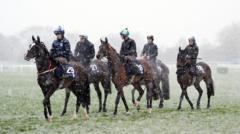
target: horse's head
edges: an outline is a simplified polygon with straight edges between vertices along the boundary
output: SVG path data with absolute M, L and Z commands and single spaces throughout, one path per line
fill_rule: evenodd
M 32 36 L 32 39 L 33 43 L 29 45 L 29 49 L 26 54 L 25 53 L 24 59 L 28 61 L 34 58 L 42 57 L 43 56 L 47 54 L 49 54 L 47 49 L 43 42 L 40 41 L 40 37 L 38 35 L 36 40 L 34 36 Z
M 181 67 L 185 66 L 188 62 L 188 56 L 185 50 L 182 50 L 180 46 L 179 48 L 179 52 L 177 56 L 177 66 L 181 66 Z
M 103 59 L 102 58 L 107 56 L 108 51 L 109 47 L 108 39 L 106 37 L 104 41 L 101 39 L 100 38 L 101 45 L 99 46 L 99 50 L 96 56 L 98 60 L 99 59 Z

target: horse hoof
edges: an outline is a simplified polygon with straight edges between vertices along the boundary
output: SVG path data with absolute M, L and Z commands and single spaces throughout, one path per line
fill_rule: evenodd
M 178 107 L 177 109 L 178 111 L 181 110 L 181 107 Z
M 160 103 L 159 108 L 163 108 L 164 106 L 165 105 L 161 104 Z
M 126 115 L 130 115 L 130 112 L 128 111 L 127 110 Z
M 107 112 L 106 108 L 105 110 L 104 108 L 102 112 Z
M 61 113 L 61 116 L 64 116 L 66 112 L 67 111 L 65 111 Z
M 77 119 L 77 115 L 75 111 L 72 118 L 73 120 Z
M 138 102 L 137 100 L 134 104 L 135 107 L 138 107 L 140 104 L 139 100 Z
M 191 110 L 194 110 L 194 107 L 191 107 Z
M 52 122 L 53 120 L 53 116 L 49 116 L 48 118 L 48 122 Z
M 200 108 L 201 110 L 200 106 L 197 106 L 198 111 Z
M 137 108 L 138 113 L 140 110 L 140 104 Z
M 86 112 L 84 115 L 84 119 L 85 121 L 89 120 L 89 116 Z
M 152 112 L 152 108 L 148 108 L 148 113 L 151 114 Z

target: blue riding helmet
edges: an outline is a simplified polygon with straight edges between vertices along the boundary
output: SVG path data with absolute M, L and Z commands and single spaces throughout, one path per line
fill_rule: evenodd
M 64 35 L 65 31 L 64 30 L 61 26 L 57 26 L 59 27 L 55 29 L 54 32 L 55 35 L 61 34 Z
M 128 28 L 123 29 L 120 33 L 120 35 L 125 36 L 129 36 L 129 33 Z

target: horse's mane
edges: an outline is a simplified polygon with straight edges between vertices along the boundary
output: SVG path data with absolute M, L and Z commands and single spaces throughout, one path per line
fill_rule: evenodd
M 120 58 L 120 54 L 116 51 L 117 50 L 113 48 L 112 45 L 108 44 L 110 49 L 114 51 L 112 52 L 115 52 L 118 58 Z
M 40 45 L 43 49 L 45 53 L 46 52 L 49 56 L 50 54 L 45 44 L 43 43 L 45 42 L 41 42 Z

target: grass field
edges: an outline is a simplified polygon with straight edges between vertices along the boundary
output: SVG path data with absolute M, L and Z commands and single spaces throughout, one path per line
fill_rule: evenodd
M 73 133 L 118 133 L 142 133 L 146 134 L 157 133 L 187 133 L 191 134 L 196 133 L 221 133 L 225 134 L 236 133 L 240 133 L 240 90 L 239 86 L 240 70 L 232 70 L 227 74 L 217 74 L 216 71 L 213 71 L 216 89 L 214 98 L 212 97 L 211 109 L 206 109 L 206 104 L 207 100 L 205 86 L 202 84 L 204 91 L 200 110 L 195 110 L 191 111 L 189 106 L 184 98 L 182 109 L 180 112 L 176 110 L 178 104 L 179 96 L 181 91 L 176 81 L 175 71 L 173 69 L 170 74 L 171 100 L 165 101 L 165 105 L 163 109 L 157 109 L 158 102 L 154 102 L 154 106 L 152 114 L 148 114 L 146 110 L 146 100 L 144 96 L 141 102 L 141 109 L 138 113 L 131 103 L 130 86 L 124 89 L 130 110 L 130 115 L 126 114 L 121 100 L 120 102 L 118 115 L 115 117 L 112 115 L 114 107 L 114 102 L 116 93 L 114 88 L 112 93 L 109 97 L 107 105 L 108 111 L 107 113 L 97 113 L 98 105 L 98 101 L 94 89 L 91 90 L 92 104 L 90 108 L 91 112 L 89 121 L 84 121 L 82 117 L 82 108 L 77 120 L 72 120 L 72 115 L 75 108 L 75 97 L 71 95 L 67 114 L 63 117 L 60 116 L 64 101 L 64 90 L 58 90 L 51 99 L 54 118 L 52 123 L 46 122 L 43 115 L 43 111 L 42 102 L 43 96 L 40 89 L 37 84 L 36 79 L 36 75 L 34 72 L 30 73 L 0 73 L 0 133 Z M 197 92 L 194 88 L 189 88 L 188 91 L 191 99 L 194 103 L 196 107 Z

